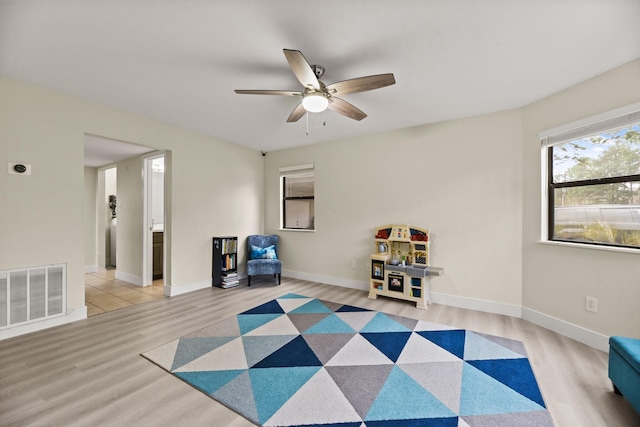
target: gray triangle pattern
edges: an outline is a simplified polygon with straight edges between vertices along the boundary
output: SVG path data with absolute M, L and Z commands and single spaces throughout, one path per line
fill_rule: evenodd
M 421 417 L 431 413 L 423 406 L 404 408 L 398 411 L 379 395 L 383 391 L 411 389 L 417 394 L 428 393 L 430 404 L 439 401 L 454 414 L 460 414 L 462 395 L 465 407 L 475 408 L 469 400 L 481 383 L 465 384 L 465 381 L 479 381 L 486 376 L 488 381 L 496 381 L 489 374 L 465 375 L 465 362 L 451 353 L 451 349 L 459 345 L 460 334 L 446 332 L 456 328 L 368 310 L 336 312 L 343 304 L 305 298 L 296 302 L 297 294 L 278 299 L 288 311 L 294 311 L 302 302 L 321 303 L 334 313 L 295 313 L 281 316 L 241 336 L 237 315 L 219 322 L 145 353 L 146 358 L 167 370 L 190 372 L 194 384 L 205 384 L 208 391 L 220 387 L 211 393 L 212 397 L 257 425 L 326 425 L 345 422 L 362 422 L 361 427 L 366 425 L 365 418 L 375 412 L 377 417 L 389 411 L 393 412 L 386 425 L 393 425 L 394 420 L 414 420 L 418 425 L 423 422 Z M 473 415 L 457 418 L 458 427 L 496 427 L 517 426 L 554 427 L 548 411 L 522 406 L 520 412 L 485 414 L 475 410 Z M 512 352 L 527 358 L 524 344 L 511 339 L 467 331 L 467 337 L 481 337 L 479 341 L 464 340 L 464 349 L 478 349 L 491 360 L 493 350 L 497 362 Z M 303 333 L 329 316 L 337 316 L 356 331 L 368 330 L 380 334 L 371 342 L 358 332 L 345 333 L 333 332 L 310 334 Z M 393 352 L 391 345 L 404 345 L 403 350 L 395 363 L 385 355 Z M 391 332 L 400 328 L 414 331 L 407 342 Z M 323 364 L 322 373 L 307 377 L 310 369 L 317 369 L 317 361 Z M 226 384 L 224 379 L 237 374 L 237 369 L 247 369 Z M 396 365 L 404 374 L 390 376 Z M 328 328 L 333 322 L 325 322 L 316 332 Z M 181 375 L 184 381 L 190 382 L 189 375 Z M 259 419 L 268 413 L 272 419 Z M 272 392 L 278 394 L 273 405 Z M 252 368 L 259 361 L 261 368 Z M 200 372 L 206 372 L 206 376 L 198 376 Z M 490 405 L 478 409 L 495 408 Z
M 259 421 L 257 408 L 253 394 L 253 390 L 248 372 L 244 372 L 211 395 L 212 397 L 241 414 L 246 418 L 257 424 Z M 242 400 L 237 397 L 242 395 Z
M 393 367 L 393 365 L 344 366 L 327 366 L 326 370 L 333 379 L 359 415 L 364 418 L 368 412 L 388 377 Z
M 287 314 L 290 320 L 294 326 L 298 329 L 299 333 L 302 333 L 327 317 L 331 315 L 331 313 L 312 313 L 308 314 Z
M 475 332 L 477 335 L 481 336 L 486 339 L 510 350 L 521 355 L 526 358 L 528 355 L 525 347 L 523 343 L 519 341 L 514 340 L 507 338 L 496 336 Z
M 463 367 L 464 361 L 458 360 L 459 361 L 419 363 L 403 364 L 397 364 L 401 369 L 455 413 L 459 413 Z
M 344 334 L 316 334 L 304 335 L 303 337 L 320 361 L 321 363 L 325 364 L 352 339 L 355 333 L 348 334 Z

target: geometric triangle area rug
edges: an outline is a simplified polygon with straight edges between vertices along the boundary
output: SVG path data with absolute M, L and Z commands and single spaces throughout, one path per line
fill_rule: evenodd
M 416 427 L 421 426 L 453 427 L 554 426 L 541 394 L 522 342 L 298 295 L 288 294 L 146 352 L 142 356 L 256 424 L 262 426 Z

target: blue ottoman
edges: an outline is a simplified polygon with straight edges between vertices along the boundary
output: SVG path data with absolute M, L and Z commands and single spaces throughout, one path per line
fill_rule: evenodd
M 611 336 L 609 342 L 610 346 L 608 374 L 613 384 L 614 390 L 617 394 L 624 395 L 638 413 L 640 413 L 640 339 L 636 339 L 617 336 Z

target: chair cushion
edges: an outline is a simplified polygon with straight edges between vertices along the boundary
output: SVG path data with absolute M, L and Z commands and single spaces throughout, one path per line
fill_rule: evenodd
M 281 274 L 281 261 L 276 259 L 258 259 L 254 260 L 247 260 L 247 274 L 250 276 L 264 274 Z
M 611 336 L 609 342 L 610 346 L 617 351 L 626 362 L 635 370 L 640 373 L 640 339 L 629 338 L 618 336 Z
M 265 248 L 260 247 L 252 245 L 251 247 L 250 258 L 251 260 L 258 259 L 277 259 L 275 249 L 273 244 Z

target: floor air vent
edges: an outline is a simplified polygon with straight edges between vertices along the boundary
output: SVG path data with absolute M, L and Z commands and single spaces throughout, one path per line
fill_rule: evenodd
M 45 266 L 16 270 L 0 271 L 0 330 L 37 321 L 59 316 L 65 314 L 66 307 L 66 264 Z

